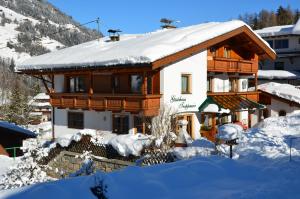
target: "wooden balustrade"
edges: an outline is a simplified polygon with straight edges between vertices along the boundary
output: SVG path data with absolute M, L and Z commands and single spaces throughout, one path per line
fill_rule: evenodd
M 216 57 L 209 60 L 207 60 L 207 70 L 210 72 L 233 72 L 252 73 L 256 73 L 258 70 L 258 64 L 256 61 L 244 60 L 232 59 L 226 58 L 222 58 Z
M 103 94 L 69 93 L 50 93 L 50 102 L 53 107 L 63 108 L 78 109 L 94 110 L 101 111 L 112 111 L 116 112 L 123 111 L 135 113 L 143 112 L 145 116 L 152 116 L 157 114 L 160 107 L 160 101 L 161 95 L 141 95 L 135 94 L 121 95 Z

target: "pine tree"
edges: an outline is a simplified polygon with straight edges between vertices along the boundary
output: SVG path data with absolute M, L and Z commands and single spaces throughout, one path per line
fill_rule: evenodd
M 20 86 L 20 79 L 17 77 L 12 88 L 9 99 L 9 104 L 6 108 L 5 113 L 5 120 L 14 123 L 21 125 L 25 125 L 28 124 L 29 120 L 29 115 L 30 109 L 28 105 L 28 96 L 26 93 L 22 93 Z

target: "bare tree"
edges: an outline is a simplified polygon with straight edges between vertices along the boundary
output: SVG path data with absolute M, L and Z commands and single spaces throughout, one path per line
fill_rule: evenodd
M 176 135 L 171 131 L 173 130 L 172 126 L 174 123 L 175 118 L 176 110 L 170 106 L 166 105 L 165 105 L 160 108 L 158 116 L 154 117 L 152 120 L 152 129 L 151 127 L 152 134 L 155 138 L 155 146 L 165 149 L 171 148 L 172 144 L 176 138 Z

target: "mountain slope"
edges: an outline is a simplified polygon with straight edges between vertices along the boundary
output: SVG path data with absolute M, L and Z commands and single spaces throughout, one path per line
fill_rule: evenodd
M 32 56 L 38 55 L 61 48 L 74 45 L 92 40 L 102 36 L 94 30 L 91 30 L 81 26 L 70 17 L 66 15 L 49 3 L 45 1 L 31 0 L 9 0 L 11 1 L 4 0 L 0 0 L 0 17 L 1 21 L 0 26 L 0 57 L 13 58 L 16 62 L 20 62 L 29 57 Z

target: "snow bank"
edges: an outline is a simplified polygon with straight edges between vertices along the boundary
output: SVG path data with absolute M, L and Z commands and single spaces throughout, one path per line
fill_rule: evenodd
M 188 147 L 177 147 L 171 150 L 170 152 L 178 159 L 188 159 L 197 156 L 202 156 L 206 157 L 212 155 L 212 154 L 215 150 L 215 144 L 210 141 L 204 138 L 199 138 L 201 139 L 194 140 L 190 145 L 189 143 Z
M 122 170 L 110 173 L 97 173 L 91 176 L 78 177 L 40 184 L 35 185 L 22 190 L 10 196 L 4 197 L 7 199 L 20 199 L 42 198 L 46 199 L 51 198 L 63 199 L 74 198 L 97 198 L 91 193 L 91 188 L 102 185 L 105 196 L 110 199 L 129 198 L 142 198 L 146 199 L 161 198 L 207 198 L 214 199 L 233 198 L 237 199 L 254 198 L 270 198 L 274 199 L 285 198 L 299 198 L 300 170 L 298 164 L 293 163 L 287 163 L 275 164 L 272 162 L 266 167 L 249 165 L 236 161 L 219 157 L 204 158 L 199 157 L 192 159 L 166 164 L 147 167 L 129 167 Z
M 230 124 L 225 124 L 221 126 L 218 127 L 218 135 L 217 133 L 216 137 L 222 140 L 232 140 L 240 137 L 243 131 L 243 127 L 241 125 L 237 124 L 233 124 L 229 123 Z
M 273 82 L 269 82 L 269 83 L 262 84 L 258 86 L 259 91 L 260 90 L 276 96 L 292 101 L 300 104 L 300 89 L 295 87 L 295 86 L 288 84 L 282 84 Z
M 243 133 L 239 137 L 238 142 L 239 144 L 233 147 L 234 157 L 249 162 L 255 162 L 263 158 L 272 159 L 276 159 L 283 158 L 287 161 L 289 158 L 290 148 L 289 146 L 290 142 L 290 138 L 297 138 L 293 140 L 292 152 L 292 156 L 297 159 L 300 159 L 300 114 L 296 114 L 283 117 L 273 117 L 265 119 L 264 121 L 258 124 L 257 128 L 253 128 Z M 221 152 L 227 155 L 229 154 L 229 147 L 225 145 L 221 145 L 217 147 Z

